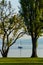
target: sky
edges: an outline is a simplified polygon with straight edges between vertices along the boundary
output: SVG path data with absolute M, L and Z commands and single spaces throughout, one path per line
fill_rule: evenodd
M 20 6 L 19 0 L 8 0 L 6 1 L 11 1 L 12 6 L 15 10 L 15 11 L 17 14 L 19 10 L 18 6 L 19 8 Z

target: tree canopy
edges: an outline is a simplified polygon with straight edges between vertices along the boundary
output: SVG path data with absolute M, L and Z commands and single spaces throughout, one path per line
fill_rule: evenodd
M 24 18 L 25 25 L 27 26 L 28 34 L 31 36 L 32 40 L 32 56 L 30 57 L 37 57 L 37 41 L 40 35 L 42 35 L 43 31 L 43 19 L 42 21 L 43 17 L 42 19 L 43 15 L 43 0 L 20 0 L 21 7 L 20 12 L 20 13 Z
M 40 33 L 43 33 L 41 30 L 41 29 L 43 26 L 43 24 L 40 19 L 42 19 L 42 17 L 43 13 L 42 15 L 43 9 L 42 11 L 43 7 L 42 8 L 43 4 L 43 0 L 20 0 L 21 8 L 20 12 L 21 14 L 24 18 L 25 25 L 27 26 L 28 31 L 31 36 L 32 32 L 34 35 L 35 31 L 38 38 L 40 35 Z M 41 5 L 40 6 L 40 4 L 41 4 Z M 40 9 L 40 7 L 41 7 L 41 8 Z
M 10 46 L 11 46 L 15 43 L 17 39 L 21 37 L 24 33 L 24 29 L 26 28 L 23 22 L 23 17 L 19 16 L 20 15 L 15 15 L 14 12 L 13 8 L 12 10 L 11 2 L 9 0 L 8 4 L 6 0 L 2 0 L 0 3 L 0 37 L 2 40 L 2 49 L 0 50 L 3 57 L 6 57 L 8 53 Z

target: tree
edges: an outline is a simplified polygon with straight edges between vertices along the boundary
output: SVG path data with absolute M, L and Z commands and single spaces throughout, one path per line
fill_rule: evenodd
M 25 26 L 26 24 L 28 32 L 32 39 L 32 56 L 30 57 L 37 57 L 37 41 L 39 37 L 43 32 L 43 22 L 41 22 L 42 20 L 42 14 L 43 10 L 42 12 L 43 6 L 43 0 L 20 0 L 21 7 L 20 12 L 20 13 L 24 18 Z
M 17 39 L 21 37 L 24 33 L 24 29 L 22 29 L 26 27 L 25 26 L 23 23 L 23 18 L 21 16 L 17 15 L 15 15 L 12 9 L 10 1 L 9 0 L 8 4 L 6 0 L 2 0 L 1 2 L 0 0 L 0 37 L 2 40 L 2 49 L 0 49 L 0 51 L 2 55 L 2 57 L 7 57 L 9 49 L 16 41 Z M 21 28 L 21 32 L 20 30 Z M 23 32 L 22 33 L 22 31 L 23 31 Z

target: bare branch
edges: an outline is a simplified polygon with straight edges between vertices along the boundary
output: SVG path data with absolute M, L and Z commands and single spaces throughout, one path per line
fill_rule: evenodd
M 14 28 L 9 32 L 8 36 L 11 34 L 14 29 Z
M 14 30 L 19 29 L 20 26 L 17 27 L 19 28 L 14 28 L 13 26 L 12 30 L 9 32 L 8 37 L 12 32 Z M 7 29 L 7 31 L 8 31 L 8 30 Z
M 23 34 L 23 35 L 27 33 L 25 32 L 20 32 L 16 38 L 11 44 L 11 45 L 8 46 L 10 47 L 14 44 L 21 34 Z

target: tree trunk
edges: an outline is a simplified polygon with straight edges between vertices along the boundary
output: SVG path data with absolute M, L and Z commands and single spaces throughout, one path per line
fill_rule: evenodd
M 2 57 L 7 57 L 9 49 L 8 47 L 7 50 L 2 52 L 1 51 Z
M 30 57 L 37 57 L 37 38 L 32 38 L 32 56 Z
M 3 54 L 2 52 L 2 57 L 7 57 L 7 53 L 5 51 Z

